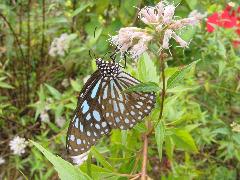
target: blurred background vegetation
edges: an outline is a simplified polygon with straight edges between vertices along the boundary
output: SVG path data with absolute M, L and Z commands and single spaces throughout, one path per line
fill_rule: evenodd
M 137 17 L 138 9 L 148 5 L 155 5 L 158 1 L 151 0 L 65 0 L 0 0 L 0 147 L 0 156 L 4 162 L 0 165 L 0 179 L 58 179 L 58 175 L 49 161 L 35 148 L 30 143 L 24 153 L 17 155 L 10 150 L 9 143 L 16 136 L 22 137 L 33 140 L 41 144 L 53 153 L 67 159 L 65 147 L 65 140 L 67 128 L 77 103 L 77 96 L 87 78 L 96 68 L 92 59 L 89 55 L 89 50 L 93 51 L 97 57 L 103 57 L 106 52 L 113 50 L 108 41 L 110 35 L 114 35 L 122 26 L 143 26 Z M 232 41 L 239 38 L 233 29 L 219 28 L 210 34 L 206 29 L 206 22 L 202 21 L 201 25 L 182 31 L 182 37 L 186 40 L 192 40 L 189 48 L 183 50 L 179 48 L 170 49 L 172 53 L 167 62 L 166 74 L 169 78 L 178 68 L 197 60 L 201 61 L 188 72 L 180 83 L 168 91 L 164 109 L 163 127 L 160 132 L 164 136 L 162 150 L 158 152 L 157 140 L 154 136 L 150 138 L 149 152 L 148 175 L 154 179 L 205 179 L 240 179 L 240 93 L 240 47 L 233 47 Z M 81 170 L 95 179 L 127 179 L 116 174 L 133 174 L 139 172 L 141 168 L 141 152 L 142 142 L 141 135 L 146 129 L 144 123 L 140 123 L 133 130 L 127 131 L 114 130 L 109 137 L 102 139 L 93 152 L 94 156 L 89 170 L 89 163 L 82 164 Z M 176 16 L 187 17 L 191 11 L 196 9 L 208 16 L 215 12 L 223 11 L 230 1 L 218 0 L 175 0 L 174 4 L 179 4 L 176 12 Z M 158 81 L 160 72 L 158 60 L 151 58 L 151 54 L 142 56 L 137 63 L 129 59 L 127 71 L 143 81 Z M 55 38 L 67 36 L 65 50 L 57 54 L 49 51 L 52 43 Z M 156 108 L 150 117 L 154 119 L 160 111 Z M 240 5 L 237 0 L 231 2 L 236 9 Z

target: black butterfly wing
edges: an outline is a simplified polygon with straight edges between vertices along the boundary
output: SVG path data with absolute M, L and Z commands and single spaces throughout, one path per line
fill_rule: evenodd
M 148 93 L 126 92 L 122 92 L 131 86 L 141 83 L 130 75 L 124 72 L 120 72 L 116 77 L 112 77 L 108 79 L 108 83 L 102 88 L 103 90 L 102 100 L 104 111 L 104 115 L 110 127 L 113 128 L 128 129 L 133 127 L 137 123 L 150 113 L 154 106 L 156 96 L 152 93 Z
M 110 128 L 108 124 L 102 114 L 101 104 L 100 99 L 102 91 L 101 90 L 101 85 L 103 82 L 103 78 L 98 70 L 97 70 L 90 78 L 86 83 L 78 98 L 78 104 L 73 118 L 70 123 L 67 135 L 67 150 L 70 155 L 75 156 L 83 153 L 87 151 L 101 138 L 103 134 L 106 134 L 110 132 Z

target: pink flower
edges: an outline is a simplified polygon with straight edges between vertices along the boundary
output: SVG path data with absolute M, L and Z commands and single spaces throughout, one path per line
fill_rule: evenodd
M 124 53 L 130 53 L 131 55 L 134 59 L 138 57 L 144 52 L 147 50 L 147 45 L 152 38 L 152 36 L 142 29 L 134 27 L 128 27 L 124 28 L 121 28 L 116 36 L 112 36 L 110 40 L 113 45 L 117 46 L 117 47 L 123 56 Z
M 175 12 L 175 6 L 173 5 L 169 5 L 164 8 L 163 23 L 165 24 L 169 24 L 173 21 L 173 17 Z

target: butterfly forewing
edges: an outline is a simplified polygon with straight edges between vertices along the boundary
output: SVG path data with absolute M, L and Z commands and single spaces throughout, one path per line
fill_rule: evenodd
M 68 134 L 67 139 L 67 149 L 70 155 L 78 155 L 83 153 L 89 150 L 91 146 L 95 144 L 100 139 L 103 134 L 107 134 L 110 130 L 109 126 L 102 114 L 101 102 L 99 102 L 99 97 L 101 93 L 101 88 L 102 78 L 92 77 L 94 76 L 98 76 L 100 77 L 98 73 L 95 73 L 88 81 L 85 86 L 85 87 L 80 94 L 79 101 L 74 117 L 69 126 Z

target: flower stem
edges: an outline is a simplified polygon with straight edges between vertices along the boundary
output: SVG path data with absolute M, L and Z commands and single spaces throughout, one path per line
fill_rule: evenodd
M 160 56 L 160 63 L 161 69 L 162 85 L 162 90 L 159 94 L 160 98 L 161 96 L 160 112 L 157 123 L 153 126 L 152 125 L 147 134 L 147 136 L 151 134 L 153 132 L 154 128 L 155 127 L 157 126 L 162 118 L 163 114 L 164 104 L 166 92 L 165 74 L 164 70 L 165 70 L 164 60 L 167 56 L 167 54 L 163 53 L 161 53 Z
M 158 120 L 155 126 L 157 126 L 160 121 L 161 120 L 163 115 L 164 103 L 166 91 L 165 76 L 165 71 L 164 73 L 165 67 L 164 62 L 164 58 L 167 57 L 167 54 L 163 53 L 162 52 L 160 56 L 161 68 L 162 84 L 162 90 L 159 95 L 161 96 L 161 99 L 160 112 L 158 119 Z
M 147 126 L 148 131 L 145 134 L 144 132 L 143 138 L 144 142 L 143 147 L 143 157 L 141 173 L 141 180 L 146 180 L 147 178 L 147 164 L 148 142 L 148 136 L 153 132 L 154 128 L 154 126 L 152 125 L 150 120 L 149 119 Z M 161 68 L 162 84 L 162 91 L 160 93 L 161 98 L 160 113 L 158 119 L 158 120 L 155 126 L 157 126 L 160 121 L 161 120 L 163 115 L 164 103 L 166 91 L 165 76 L 165 74 L 164 69 L 165 71 L 164 58 L 166 58 L 168 54 L 162 53 L 160 55 L 160 59 L 161 65 L 160 63 Z

